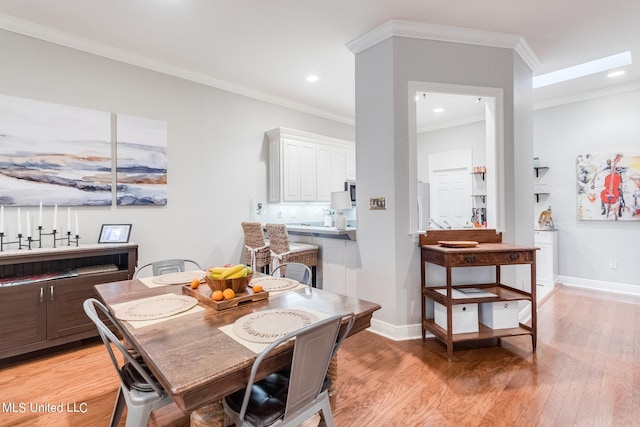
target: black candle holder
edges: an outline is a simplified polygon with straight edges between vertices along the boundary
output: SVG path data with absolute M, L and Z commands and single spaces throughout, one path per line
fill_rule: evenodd
M 4 249 L 5 245 L 18 244 L 18 249 L 23 249 L 21 248 L 29 246 L 22 243 L 22 235 L 20 232 L 18 235 L 18 240 L 14 241 L 5 241 L 4 239 L 5 237 L 4 232 L 0 232 L 0 251 L 4 251 Z
M 5 236 L 4 232 L 0 232 L 0 252 L 4 251 L 5 246 L 15 244 L 17 244 L 19 250 L 27 247 L 29 251 L 35 247 L 35 242 L 38 243 L 37 247 L 42 249 L 43 236 L 52 236 L 53 243 L 53 247 L 57 248 L 57 242 L 66 242 L 66 246 L 72 246 L 74 243 L 76 247 L 79 246 L 80 235 L 76 234 L 72 236 L 72 232 L 67 231 L 65 236 L 57 238 L 57 232 L 55 229 L 50 233 L 44 233 L 42 227 L 43 226 L 38 226 L 38 239 L 35 239 L 30 236 L 27 236 L 26 243 L 23 243 L 24 239 L 22 233 L 19 233 L 16 241 L 5 241 Z

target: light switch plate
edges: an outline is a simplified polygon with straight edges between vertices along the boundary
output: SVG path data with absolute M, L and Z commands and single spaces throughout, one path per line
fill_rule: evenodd
M 370 198 L 370 202 L 369 209 L 372 210 L 386 210 L 386 198 L 382 197 L 379 197 L 375 198 Z

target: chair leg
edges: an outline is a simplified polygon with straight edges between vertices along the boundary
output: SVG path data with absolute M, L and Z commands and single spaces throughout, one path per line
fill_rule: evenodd
M 110 427 L 118 427 L 126 403 L 124 395 L 122 390 L 119 386 L 117 396 L 110 423 Z
M 324 423 L 327 427 L 334 427 L 334 421 L 330 404 L 328 398 L 323 400 L 321 412 Z
M 128 427 L 143 427 L 147 426 L 148 422 L 151 412 L 151 405 L 143 405 L 141 406 L 135 406 L 133 407 L 129 406 L 125 426 Z

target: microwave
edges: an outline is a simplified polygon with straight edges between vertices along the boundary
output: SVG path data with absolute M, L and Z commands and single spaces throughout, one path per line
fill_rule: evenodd
M 346 181 L 344 186 L 344 190 L 348 192 L 351 200 L 352 206 L 356 206 L 356 182 L 354 181 Z

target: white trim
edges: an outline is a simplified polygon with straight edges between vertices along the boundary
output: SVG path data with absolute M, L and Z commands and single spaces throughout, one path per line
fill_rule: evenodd
M 117 48 L 89 39 L 0 13 L 0 29 L 31 37 L 77 50 L 157 72 L 233 93 L 327 119 L 351 125 L 355 124 L 355 117 L 348 117 L 299 103 L 264 92 L 252 89 L 214 78 L 208 75 L 160 61 L 122 49 Z
M 419 339 L 422 337 L 421 325 L 419 323 L 408 325 L 397 326 L 373 318 L 371 321 L 371 327 L 367 330 L 395 341 L 401 341 Z M 427 332 L 426 337 L 428 338 L 432 338 L 435 336 Z
M 593 290 L 625 294 L 637 296 L 640 296 L 640 286 L 636 285 L 602 281 L 565 276 L 557 276 L 557 282 L 562 284 L 564 286 L 585 288 Z
M 640 80 L 635 80 L 630 82 L 600 88 L 577 93 L 562 97 L 559 97 L 534 103 L 534 110 L 539 110 L 572 103 L 586 101 L 602 97 L 640 90 Z
M 432 40 L 492 47 L 513 49 L 519 55 L 532 71 L 539 67 L 540 61 L 522 36 L 514 34 L 457 27 L 399 20 L 391 20 L 350 42 L 346 46 L 352 53 L 356 54 L 391 37 L 401 37 Z

